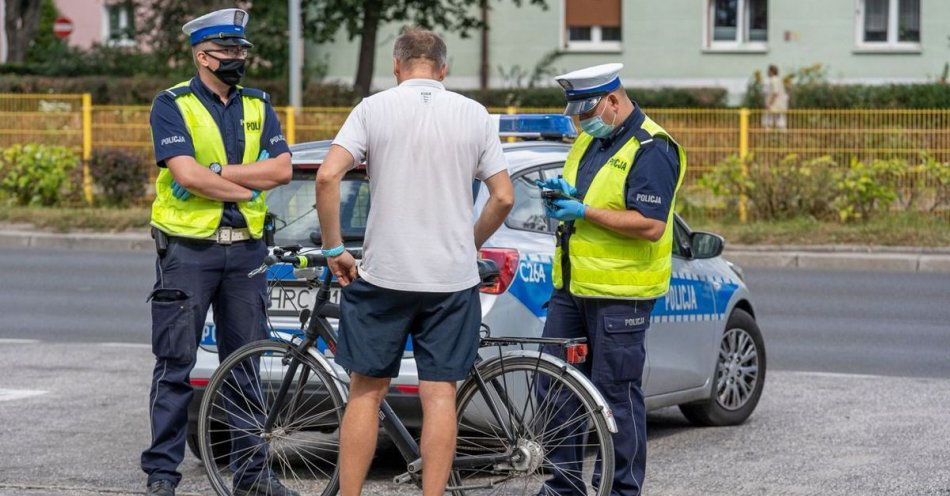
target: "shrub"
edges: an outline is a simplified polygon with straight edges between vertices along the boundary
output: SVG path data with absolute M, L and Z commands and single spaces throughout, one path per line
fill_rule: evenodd
M 836 192 L 834 185 L 837 178 L 834 161 L 828 156 L 803 161 L 796 155 L 789 155 L 777 163 L 761 162 L 752 157 L 745 161 L 746 172 L 743 174 L 743 163 L 738 157 L 733 156 L 716 165 L 711 172 L 700 178 L 699 184 L 709 189 L 715 196 L 725 199 L 727 212 L 737 212 L 740 197 L 745 195 L 749 203 L 749 212 L 755 220 L 785 220 L 803 216 L 821 219 L 834 217 Z
M 110 206 L 126 207 L 136 202 L 144 197 L 148 173 L 143 165 L 144 161 L 141 156 L 124 151 L 108 149 L 94 151 L 89 165 L 94 182 L 101 190 L 101 195 L 96 198 L 101 199 L 103 204 Z
M 17 144 L 0 151 L 0 190 L 16 204 L 21 206 L 30 205 L 49 206 L 59 204 L 64 195 L 74 189 L 74 184 L 70 179 L 73 172 L 79 168 L 79 156 L 75 151 L 67 147 L 29 144 Z
M 843 222 L 858 221 L 866 222 L 877 214 L 888 209 L 897 198 L 897 194 L 895 186 L 897 177 L 908 171 L 907 161 L 898 159 L 884 160 L 874 160 L 868 163 L 853 158 L 850 165 L 837 183 L 838 195 L 836 202 L 839 217 Z

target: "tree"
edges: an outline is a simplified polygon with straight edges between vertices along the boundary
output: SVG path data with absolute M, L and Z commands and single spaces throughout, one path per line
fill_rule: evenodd
M 436 27 L 455 32 L 466 38 L 472 29 L 488 28 L 477 15 L 478 10 L 471 7 L 482 7 L 482 0 L 306 0 L 304 9 L 304 29 L 306 36 L 319 43 L 332 41 L 341 26 L 345 27 L 349 40 L 360 37 L 360 49 L 357 72 L 354 87 L 364 97 L 370 93 L 374 64 L 378 28 L 381 24 L 408 21 L 415 25 L 430 29 Z M 547 8 L 546 0 L 527 0 L 531 4 Z M 511 0 L 520 7 L 526 0 Z
M 42 0 L 5 0 L 5 28 L 8 51 L 8 63 L 21 63 L 25 61 L 30 44 L 37 32 L 39 26 Z
M 68 51 L 68 45 L 65 40 L 59 39 L 54 33 L 54 22 L 61 15 L 53 0 L 41 0 L 41 5 L 37 33 L 28 47 L 24 61 L 28 63 L 41 63 L 67 56 Z
M 247 11 L 249 18 L 247 37 L 254 43 L 248 69 L 249 75 L 264 77 L 286 77 L 288 51 L 287 28 L 287 0 L 137 0 L 138 5 L 152 14 L 145 17 L 138 27 L 138 36 L 157 56 L 157 61 L 167 64 L 179 72 L 192 72 L 192 60 L 190 42 L 181 29 L 185 23 L 201 15 L 220 9 L 237 7 Z

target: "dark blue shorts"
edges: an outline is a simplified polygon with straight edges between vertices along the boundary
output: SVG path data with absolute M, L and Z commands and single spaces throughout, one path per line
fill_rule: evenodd
M 432 381 L 458 381 L 464 379 L 473 367 L 478 349 L 481 309 L 477 287 L 457 292 L 443 293 L 399 291 L 374 286 L 361 278 L 342 288 L 339 341 L 334 361 L 349 371 L 372 377 L 397 377 L 408 337 L 412 335 L 419 380 Z

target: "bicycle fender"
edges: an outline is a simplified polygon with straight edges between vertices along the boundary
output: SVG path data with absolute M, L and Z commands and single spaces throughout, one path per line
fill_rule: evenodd
M 614 433 L 618 433 L 618 428 L 610 407 L 599 391 L 589 378 L 586 377 L 582 372 L 565 361 L 555 356 L 537 351 L 521 350 L 512 350 L 486 360 L 478 365 L 479 367 L 488 366 L 505 358 L 524 357 L 542 360 L 564 371 L 577 380 L 582 386 L 592 397 L 598 407 L 598 412 L 604 419 L 607 424 L 609 432 Z
M 310 348 L 309 353 L 330 376 L 334 385 L 340 394 L 344 404 L 348 403 L 348 388 L 343 385 L 347 382 L 340 378 L 333 367 L 323 354 L 321 354 L 316 348 L 312 347 Z

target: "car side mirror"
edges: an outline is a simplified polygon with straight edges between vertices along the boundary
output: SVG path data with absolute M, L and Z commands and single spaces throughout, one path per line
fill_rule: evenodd
M 696 259 L 704 259 L 713 258 L 721 255 L 723 251 L 725 243 L 721 236 L 706 232 L 696 231 L 691 233 L 690 238 L 690 244 L 692 257 Z

